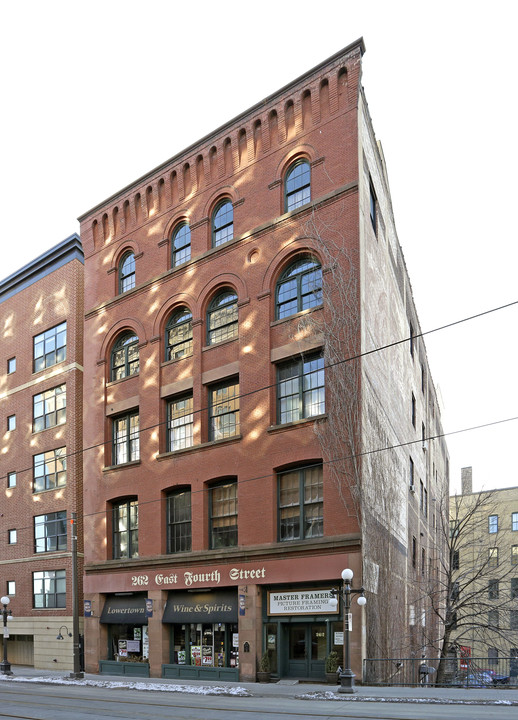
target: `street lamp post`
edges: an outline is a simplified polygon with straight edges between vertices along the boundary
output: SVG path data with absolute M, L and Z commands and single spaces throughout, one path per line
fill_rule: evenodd
M 11 666 L 7 658 L 7 641 L 8 637 L 7 622 L 8 615 L 11 615 L 7 608 L 10 602 L 10 598 L 7 596 L 2 596 L 0 600 L 3 606 L 2 614 L 3 618 L 3 661 L 0 665 L 0 672 L 5 675 L 12 675 Z
M 343 668 L 340 674 L 340 686 L 338 691 L 342 693 L 355 693 L 354 680 L 355 676 L 350 667 L 350 646 L 349 633 L 351 629 L 350 617 L 351 599 L 351 595 L 359 594 L 357 601 L 360 606 L 366 605 L 366 599 L 364 593 L 364 588 L 355 589 L 350 586 L 353 578 L 353 571 L 347 568 L 342 571 L 341 575 L 343 582 L 343 586 L 341 590 L 336 589 L 330 590 L 334 597 L 330 600 L 338 605 L 338 600 L 336 596 L 341 595 L 343 602 L 343 633 L 344 637 L 343 650 Z

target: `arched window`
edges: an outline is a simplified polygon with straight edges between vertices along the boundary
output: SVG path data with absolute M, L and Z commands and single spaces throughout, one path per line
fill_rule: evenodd
M 188 308 L 183 307 L 172 314 L 167 324 L 165 346 L 166 344 L 166 353 L 165 357 L 166 361 L 180 358 L 192 354 L 193 347 L 192 324 L 192 315 Z
M 209 346 L 238 336 L 238 318 L 237 295 L 232 289 L 225 289 L 215 296 L 210 305 L 208 311 L 207 322 L 208 334 L 207 338 Z
M 285 177 L 285 211 L 288 212 L 296 209 L 310 202 L 311 198 L 311 180 L 310 165 L 307 160 L 298 160 L 289 169 Z
M 189 225 L 187 223 L 183 223 L 177 226 L 172 235 L 171 248 L 172 246 L 172 267 L 175 267 L 189 260 L 191 256 L 191 233 Z
M 217 247 L 233 239 L 233 207 L 230 200 L 224 200 L 217 205 L 213 214 L 212 225 L 212 246 Z
M 123 257 L 119 266 L 119 292 L 123 293 L 134 288 L 136 283 L 135 266 L 135 258 L 133 252 L 128 252 Z
M 322 273 L 321 266 L 318 260 L 311 256 L 304 256 L 291 264 L 284 272 L 278 280 L 276 291 L 276 319 L 282 319 L 307 309 L 315 307 L 322 303 Z
M 139 373 L 139 360 L 138 337 L 130 332 L 128 332 L 121 335 L 114 346 L 111 355 L 111 381 L 117 380 Z

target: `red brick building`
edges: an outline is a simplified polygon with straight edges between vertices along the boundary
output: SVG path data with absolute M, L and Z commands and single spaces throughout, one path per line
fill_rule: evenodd
M 440 422 L 423 346 L 415 341 L 390 351 L 396 371 L 386 379 L 387 358 L 343 361 L 419 329 L 392 217 L 383 159 L 373 135 L 360 81 L 363 46 L 361 39 L 80 217 L 85 262 L 84 459 L 86 670 L 158 676 L 255 679 L 258 658 L 267 651 L 274 676 L 323 677 L 325 656 L 333 649 L 342 654 L 342 610 L 329 602 L 344 567 L 353 568 L 356 586 L 364 579 L 369 597 L 366 611 L 354 605 L 351 639 L 353 669 L 359 674 L 369 638 L 367 618 L 372 600 L 374 633 L 392 621 L 380 611 L 382 563 L 391 563 L 405 595 L 409 536 L 421 537 L 429 553 L 428 520 L 417 513 L 410 528 L 409 462 L 414 462 L 416 477 L 432 483 L 432 459 L 422 451 L 421 425 L 414 460 L 397 443 L 417 435 L 409 411 L 412 386 L 422 427 L 434 408 L 434 422 Z M 397 486 L 395 515 L 380 517 L 375 499 L 384 495 L 384 469 L 361 459 L 363 451 L 383 447 L 380 442 L 394 445 L 390 460 Z M 375 524 L 382 541 L 365 553 L 365 535 Z M 446 455 L 443 447 L 434 461 L 444 481 Z M 394 389 L 406 383 L 408 406 Z M 355 413 L 345 422 L 340 401 Z
M 72 551 L 70 523 L 73 511 L 78 515 L 79 544 L 78 601 L 82 591 L 82 460 L 83 254 L 79 237 L 73 235 L 0 282 L 0 419 L 1 427 L 0 475 L 3 485 L 0 501 L 0 593 L 9 597 L 13 616 L 9 621 L 8 657 L 10 662 L 50 669 L 67 669 L 72 665 L 73 643 L 68 634 L 73 628 Z M 64 640 L 57 640 L 60 627 Z

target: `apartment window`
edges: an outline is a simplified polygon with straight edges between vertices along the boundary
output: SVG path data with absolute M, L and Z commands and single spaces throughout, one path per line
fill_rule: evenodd
M 297 469 L 278 474 L 279 538 L 280 542 L 301 539 L 308 539 L 323 536 L 323 473 L 321 465 Z
M 414 428 L 416 427 L 416 400 L 414 395 L 412 392 L 411 397 L 411 421 Z
M 289 212 L 298 208 L 310 202 L 311 198 L 311 176 L 310 165 L 307 160 L 298 160 L 289 168 L 285 178 L 285 211 Z
M 414 463 L 412 458 L 410 456 L 409 461 L 409 484 L 410 490 L 414 490 L 415 488 L 415 468 Z
M 276 286 L 276 319 L 283 319 L 302 311 L 322 305 L 322 270 L 319 261 L 311 256 L 305 256 L 292 263 L 281 275 Z
M 67 534 L 66 511 L 60 511 L 34 517 L 34 531 L 35 553 L 50 552 L 67 549 Z
M 12 488 L 16 487 L 17 481 L 17 477 L 16 472 L 8 472 L 7 475 L 7 486 L 8 488 Z
M 499 611 L 497 610 L 492 610 L 488 611 L 488 625 L 490 629 L 497 629 L 499 626 Z
M 426 385 L 426 373 L 425 369 L 424 364 L 421 364 L 421 389 L 423 394 L 425 393 Z
M 237 482 L 235 480 L 216 485 L 210 488 L 210 545 L 211 549 L 237 546 L 238 540 L 237 511 Z
M 173 232 L 171 243 L 172 251 L 172 267 L 175 267 L 189 260 L 191 256 L 191 233 L 189 225 L 186 223 L 181 223 Z
M 459 550 L 453 550 L 452 557 L 452 569 L 454 570 L 458 570 L 459 568 Z
M 511 581 L 511 599 L 518 599 L 518 578 L 512 578 Z
M 17 542 L 17 530 L 15 529 L 11 529 L 9 530 L 8 531 L 8 544 L 16 544 Z
M 287 362 L 277 367 L 277 423 L 282 424 L 323 414 L 325 410 L 324 359 L 320 354 L 305 358 L 301 358 Z
M 138 557 L 138 500 L 125 500 L 113 505 L 113 559 Z
M 33 457 L 33 492 L 39 492 L 65 486 L 67 469 L 66 448 L 62 447 L 44 453 L 38 454 Z
M 33 342 L 33 363 L 34 373 L 64 361 L 66 358 L 67 330 L 67 324 L 64 322 L 34 337 Z
M 15 372 L 16 370 L 16 357 L 12 357 L 7 360 L 7 374 L 11 374 Z
M 377 199 L 372 180 L 369 180 L 369 203 L 370 215 L 371 223 L 375 233 L 377 233 Z
M 192 315 L 188 308 L 184 307 L 174 312 L 171 316 L 166 327 L 166 353 L 165 360 L 175 360 L 192 354 L 193 348 Z
M 65 570 L 51 570 L 45 571 L 33 572 L 33 608 L 66 608 L 66 574 Z
M 424 548 L 422 548 L 421 561 L 421 573 L 423 577 L 425 574 L 426 553 Z
M 413 359 L 414 355 L 415 345 L 414 328 L 412 323 L 409 323 L 409 328 L 410 334 L 409 343 L 410 353 Z
M 193 442 L 193 397 L 190 395 L 170 400 L 167 405 L 168 441 L 167 447 L 168 451 L 174 451 L 184 449 L 192 446 Z
M 488 531 L 491 535 L 498 532 L 498 515 L 490 515 L 488 518 Z
M 211 388 L 209 392 L 209 440 L 213 441 L 220 440 L 238 435 L 239 433 L 239 383 L 235 381 Z
M 460 586 L 458 581 L 454 581 L 452 584 L 451 588 L 451 592 L 450 594 L 452 602 L 457 602 L 459 598 L 460 594 Z
M 233 206 L 231 200 L 224 200 L 217 205 L 212 217 L 212 246 L 217 247 L 233 239 Z
M 33 432 L 38 432 L 51 427 L 63 424 L 66 420 L 66 385 L 64 384 L 33 396 Z
M 511 565 L 515 565 L 514 566 L 518 565 L 518 545 L 513 545 L 511 548 Z
M 7 431 L 14 431 L 16 428 L 16 415 L 11 415 L 7 417 Z
M 512 531 L 518 531 L 518 512 L 513 512 L 511 516 L 511 527 Z
M 213 345 L 238 336 L 238 300 L 237 295 L 233 290 L 227 289 L 216 295 L 209 305 L 207 320 L 208 335 L 207 337 L 208 345 Z
M 488 663 L 489 665 L 498 666 L 499 658 L 499 652 L 497 648 L 489 646 L 488 649 Z M 498 617 L 497 620 L 497 624 L 493 626 L 498 628 Z
M 498 547 L 494 547 L 496 548 L 488 548 L 488 567 L 498 567 Z
M 118 465 L 139 460 L 140 456 L 139 437 L 139 416 L 138 412 L 134 412 L 118 417 L 113 420 L 113 465 Z
M 122 379 L 139 373 L 139 358 L 138 337 L 131 333 L 123 333 L 116 342 L 111 353 L 111 380 L 113 381 Z
M 488 583 L 488 599 L 493 600 L 498 599 L 499 595 L 499 581 L 495 579 L 490 579 Z
M 124 255 L 119 266 L 119 293 L 123 293 L 134 288 L 136 283 L 135 255 L 130 251 Z
M 518 630 L 518 610 L 512 609 L 510 611 L 510 630 Z
M 187 489 L 183 489 L 170 493 L 167 497 L 167 552 L 172 553 L 187 552 L 191 551 L 191 491 Z
M 16 581 L 7 581 L 7 594 L 8 596 L 12 596 L 16 595 Z
M 416 567 L 417 559 L 417 542 L 415 537 L 413 537 L 412 540 L 412 565 L 414 569 Z

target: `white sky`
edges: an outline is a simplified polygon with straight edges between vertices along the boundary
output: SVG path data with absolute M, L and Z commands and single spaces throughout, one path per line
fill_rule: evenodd
M 0 58 L 3 113 L 0 141 L 2 221 L 0 278 L 4 278 L 78 229 L 77 216 L 363 35 L 366 45 L 363 80 L 377 137 L 382 143 L 387 161 L 397 228 L 410 274 L 423 332 L 517 300 L 516 170 L 518 166 L 515 4 L 512 0 L 428 2 L 333 0 L 282 2 L 278 0 L 181 3 L 170 0 L 92 0 L 88 2 L 22 0 L 3 4 Z M 442 395 L 444 428 L 450 432 L 518 416 L 518 395 L 515 376 L 518 305 L 429 336 L 426 341 L 434 380 Z M 473 465 L 474 489 L 518 485 L 517 445 L 518 421 L 449 437 L 452 488 L 457 487 L 462 466 Z

